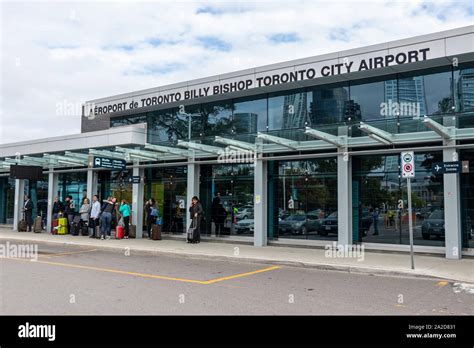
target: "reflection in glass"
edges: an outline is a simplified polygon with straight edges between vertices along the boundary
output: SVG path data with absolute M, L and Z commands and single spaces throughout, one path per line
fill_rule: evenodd
M 375 156 L 353 157 L 353 218 L 354 240 L 361 242 L 397 244 L 409 244 L 408 227 L 407 196 L 406 180 L 401 178 L 399 174 L 399 155 L 389 155 L 385 156 Z M 420 245 L 444 246 L 444 222 L 430 220 L 429 216 L 436 211 L 441 211 L 444 217 L 443 178 L 431 174 L 432 163 L 442 160 L 442 153 L 415 153 L 415 169 L 416 175 L 412 182 L 412 201 L 414 232 L 414 243 Z
M 270 227 L 270 238 L 324 239 L 337 240 L 337 219 L 333 213 L 337 213 L 337 159 L 329 159 L 318 159 L 310 160 L 273 162 L 269 164 L 270 171 L 269 186 L 269 205 Z
M 255 133 L 258 131 L 265 131 L 267 122 L 267 98 L 260 98 L 262 99 L 248 100 L 249 99 L 237 100 L 234 103 L 234 130 L 235 134 Z
M 352 101 L 349 101 L 349 90 L 348 86 L 343 86 L 339 87 L 328 88 L 322 87 L 317 87 L 312 90 L 312 100 L 310 105 L 311 115 L 311 125 L 321 125 L 333 123 L 340 123 L 345 121 L 347 117 L 351 117 L 355 119 L 360 116 L 360 107 Z
M 268 100 L 268 118 L 269 130 L 287 129 L 294 128 L 301 128 L 309 125 L 309 116 L 307 98 L 307 92 L 300 92 L 300 93 L 271 96 Z

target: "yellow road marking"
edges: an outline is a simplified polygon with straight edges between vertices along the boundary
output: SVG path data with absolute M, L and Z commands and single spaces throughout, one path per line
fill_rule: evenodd
M 77 254 L 91 252 L 99 250 L 100 249 L 88 249 L 90 250 L 77 251 L 60 253 L 45 255 L 41 255 L 38 257 L 45 258 L 49 258 L 66 255 Z
M 150 274 L 125 271 L 114 269 L 104 268 L 91 266 L 71 264 L 70 263 L 56 262 L 51 261 L 37 260 L 36 263 L 40 263 L 59 266 L 82 269 L 98 271 L 112 273 L 135 276 L 146 278 L 158 279 L 175 281 L 200 284 L 203 285 L 207 285 L 228 280 L 252 275 L 277 269 L 282 268 L 279 266 L 274 266 L 250 272 L 243 273 L 230 276 L 213 279 L 205 281 L 190 279 L 166 276 L 156 275 Z M 9 258 L 5 258 L 3 259 L 22 261 L 27 261 L 31 262 L 31 259 Z
M 254 271 L 250 272 L 243 273 L 230 276 L 213 279 L 203 282 L 206 284 L 211 284 L 227 280 L 243 277 L 252 275 L 269 271 L 281 268 L 280 266 L 273 266 L 267 268 Z
M 447 281 L 440 281 L 436 284 L 441 287 L 448 285 L 450 283 Z

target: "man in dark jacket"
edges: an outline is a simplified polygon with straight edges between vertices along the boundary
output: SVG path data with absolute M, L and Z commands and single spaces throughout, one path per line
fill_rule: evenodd
M 69 230 L 70 230 L 72 225 L 75 213 L 75 204 L 72 198 L 70 195 L 66 197 L 64 211 L 65 217 L 67 217 L 68 222 L 69 226 Z
M 31 200 L 31 196 L 27 195 L 26 194 L 25 199 L 24 207 L 25 219 L 27 223 L 29 233 L 30 232 L 32 231 L 32 227 L 33 221 L 32 217 L 33 207 L 33 203 Z
M 60 212 L 64 212 L 64 206 L 62 202 L 58 200 L 60 199 L 56 196 L 53 204 L 52 211 L 53 219 L 57 219 Z

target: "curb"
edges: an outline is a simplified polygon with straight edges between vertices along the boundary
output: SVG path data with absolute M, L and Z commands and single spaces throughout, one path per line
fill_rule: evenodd
M 360 274 L 376 276 L 401 277 L 410 278 L 421 278 L 433 280 L 443 280 L 453 282 L 463 282 L 472 283 L 465 279 L 446 277 L 431 273 L 420 273 L 410 270 L 392 270 L 370 267 L 347 265 L 343 265 L 319 263 L 310 263 L 302 261 L 252 257 L 218 255 L 204 253 L 175 250 L 161 250 L 129 247 L 131 251 L 156 254 L 167 254 L 178 255 L 183 257 L 199 259 L 248 262 L 257 262 L 266 264 L 270 264 L 313 269 L 331 271 L 336 271 L 354 274 Z M 29 241 L 68 246 L 86 246 L 91 247 L 92 245 L 87 243 L 64 241 L 27 239 L 0 235 L 0 240 L 3 239 Z M 123 250 L 128 246 L 104 245 L 93 245 L 97 248 L 112 250 Z

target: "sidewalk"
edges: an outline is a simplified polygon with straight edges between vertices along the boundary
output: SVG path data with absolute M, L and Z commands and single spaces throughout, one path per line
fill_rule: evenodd
M 285 247 L 276 246 L 256 247 L 249 245 L 224 243 L 202 242 L 198 244 L 187 244 L 184 240 L 166 239 L 159 241 L 153 241 L 145 239 L 111 240 L 99 240 L 81 236 L 63 235 L 65 236 L 52 235 L 48 233 L 14 232 L 10 229 L 0 227 L 0 243 L 3 244 L 2 239 L 19 240 L 26 242 L 40 242 L 57 243 L 66 245 L 87 246 L 96 248 L 123 249 L 129 247 L 131 252 L 138 251 L 165 253 L 216 259 L 232 259 L 242 261 L 256 261 L 274 264 L 278 264 L 357 273 L 397 276 L 418 276 L 460 282 L 474 283 L 474 259 L 448 260 L 441 256 L 415 255 L 415 270 L 411 270 L 409 254 L 402 254 L 375 252 L 364 252 L 364 260 L 359 261 L 355 258 L 342 258 L 326 257 L 324 249 Z

